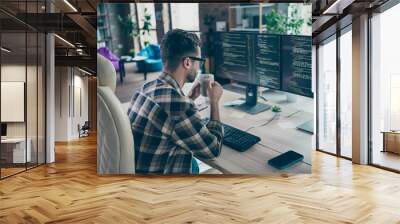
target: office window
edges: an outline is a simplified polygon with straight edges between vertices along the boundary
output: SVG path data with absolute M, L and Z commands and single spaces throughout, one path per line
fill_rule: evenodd
M 348 28 L 342 31 L 342 35 L 340 37 L 340 123 L 341 121 L 340 130 L 340 139 L 341 145 L 340 149 L 341 155 L 350 158 L 352 157 L 352 38 L 351 25 Z
M 320 44 L 318 50 L 318 98 L 318 116 L 319 120 L 318 125 L 319 136 L 318 141 L 318 149 L 332 153 L 336 153 L 336 92 L 336 37 L 334 36 Z
M 375 14 L 371 20 L 372 37 L 371 62 L 372 71 L 371 74 L 371 109 L 370 114 L 371 118 L 372 150 L 372 163 L 378 165 L 397 170 L 400 170 L 400 143 L 394 139 L 399 139 L 399 134 L 390 132 L 400 130 L 400 67 L 399 58 L 400 46 L 399 42 L 400 36 L 400 30 L 393 27 L 398 27 L 398 21 L 400 21 L 400 4 L 399 4 L 379 14 Z M 385 142 L 383 132 L 388 132 L 392 139 Z
M 154 3 L 136 3 L 137 10 L 138 16 L 138 20 L 140 35 L 140 42 L 141 46 L 145 46 L 145 43 L 157 44 L 156 22 L 156 16 L 155 12 Z M 150 31 L 148 35 L 147 33 L 143 34 L 143 29 L 142 29 L 144 25 L 147 20 L 146 18 L 149 18 L 148 23 L 149 21 L 150 27 Z
M 170 3 L 171 9 L 171 17 L 172 29 L 176 29 L 177 28 L 189 31 L 199 31 L 199 10 L 198 3 Z

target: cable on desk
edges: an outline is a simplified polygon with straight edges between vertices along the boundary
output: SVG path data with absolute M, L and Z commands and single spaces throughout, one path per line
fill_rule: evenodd
M 245 131 L 249 131 L 249 130 L 254 128 L 259 127 L 265 126 L 274 120 L 275 120 L 276 117 L 278 117 L 278 114 L 274 114 L 274 116 L 268 120 L 264 123 L 263 123 L 260 125 L 258 125 L 252 126 L 245 130 Z
M 274 116 L 268 120 L 264 123 L 263 123 L 260 125 L 258 125 L 252 126 L 246 129 L 245 131 L 248 131 L 254 128 L 265 126 L 274 120 L 279 116 L 278 114 L 274 114 Z M 285 118 L 288 118 L 300 112 L 302 112 L 302 110 L 298 110 L 290 114 L 285 116 Z

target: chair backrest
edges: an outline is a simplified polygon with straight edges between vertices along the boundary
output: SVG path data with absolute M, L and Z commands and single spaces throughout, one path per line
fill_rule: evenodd
M 106 47 L 102 47 L 97 50 L 97 51 L 99 54 L 112 61 L 119 61 L 119 58 L 114 54 Z
M 150 44 L 148 45 L 140 51 L 138 55 L 143 56 L 145 56 L 149 58 L 150 59 L 159 59 L 161 58 L 160 47 L 159 45 L 154 44 Z
M 84 121 L 86 122 L 82 125 L 82 129 L 90 129 L 90 125 L 89 121 Z
M 149 46 L 151 49 L 153 53 L 153 59 L 160 59 L 161 57 L 160 47 L 159 45 L 151 44 Z
M 97 170 L 99 174 L 131 174 L 135 173 L 134 145 L 132 132 L 128 116 L 123 110 L 120 102 L 114 93 L 116 78 L 115 70 L 111 62 L 106 59 L 102 56 L 98 54 L 97 59 L 98 89 L 97 87 L 97 108 L 98 118 L 97 143 Z

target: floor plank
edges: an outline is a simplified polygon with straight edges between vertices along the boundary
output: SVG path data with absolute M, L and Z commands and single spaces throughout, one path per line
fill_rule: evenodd
M 197 177 L 117 176 L 97 176 L 96 171 L 96 140 L 94 136 L 65 144 L 60 142 L 56 146 L 56 163 L 42 166 L 0 181 L 0 223 L 119 223 L 298 223 L 400 223 L 400 175 L 369 166 L 353 165 L 350 161 L 313 151 L 313 174 L 276 177 L 239 176 L 214 176 L 210 175 Z

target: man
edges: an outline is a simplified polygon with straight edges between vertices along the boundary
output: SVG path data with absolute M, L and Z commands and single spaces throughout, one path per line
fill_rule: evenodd
M 164 66 L 162 74 L 155 80 L 144 84 L 140 91 L 134 93 L 128 113 L 134 137 L 136 169 L 136 173 L 156 173 L 160 174 L 187 173 L 198 173 L 198 168 L 193 156 L 206 159 L 211 159 L 219 156 L 223 137 L 223 131 L 219 115 L 219 100 L 223 91 L 221 86 L 216 82 L 211 82 L 208 88 L 208 93 L 210 104 L 210 121 L 204 125 L 193 101 L 200 95 L 200 84 L 195 82 L 187 97 L 181 89 L 186 81 L 193 82 L 204 60 L 200 55 L 200 41 L 196 35 L 179 29 L 175 29 L 165 34 L 161 44 L 161 55 Z

